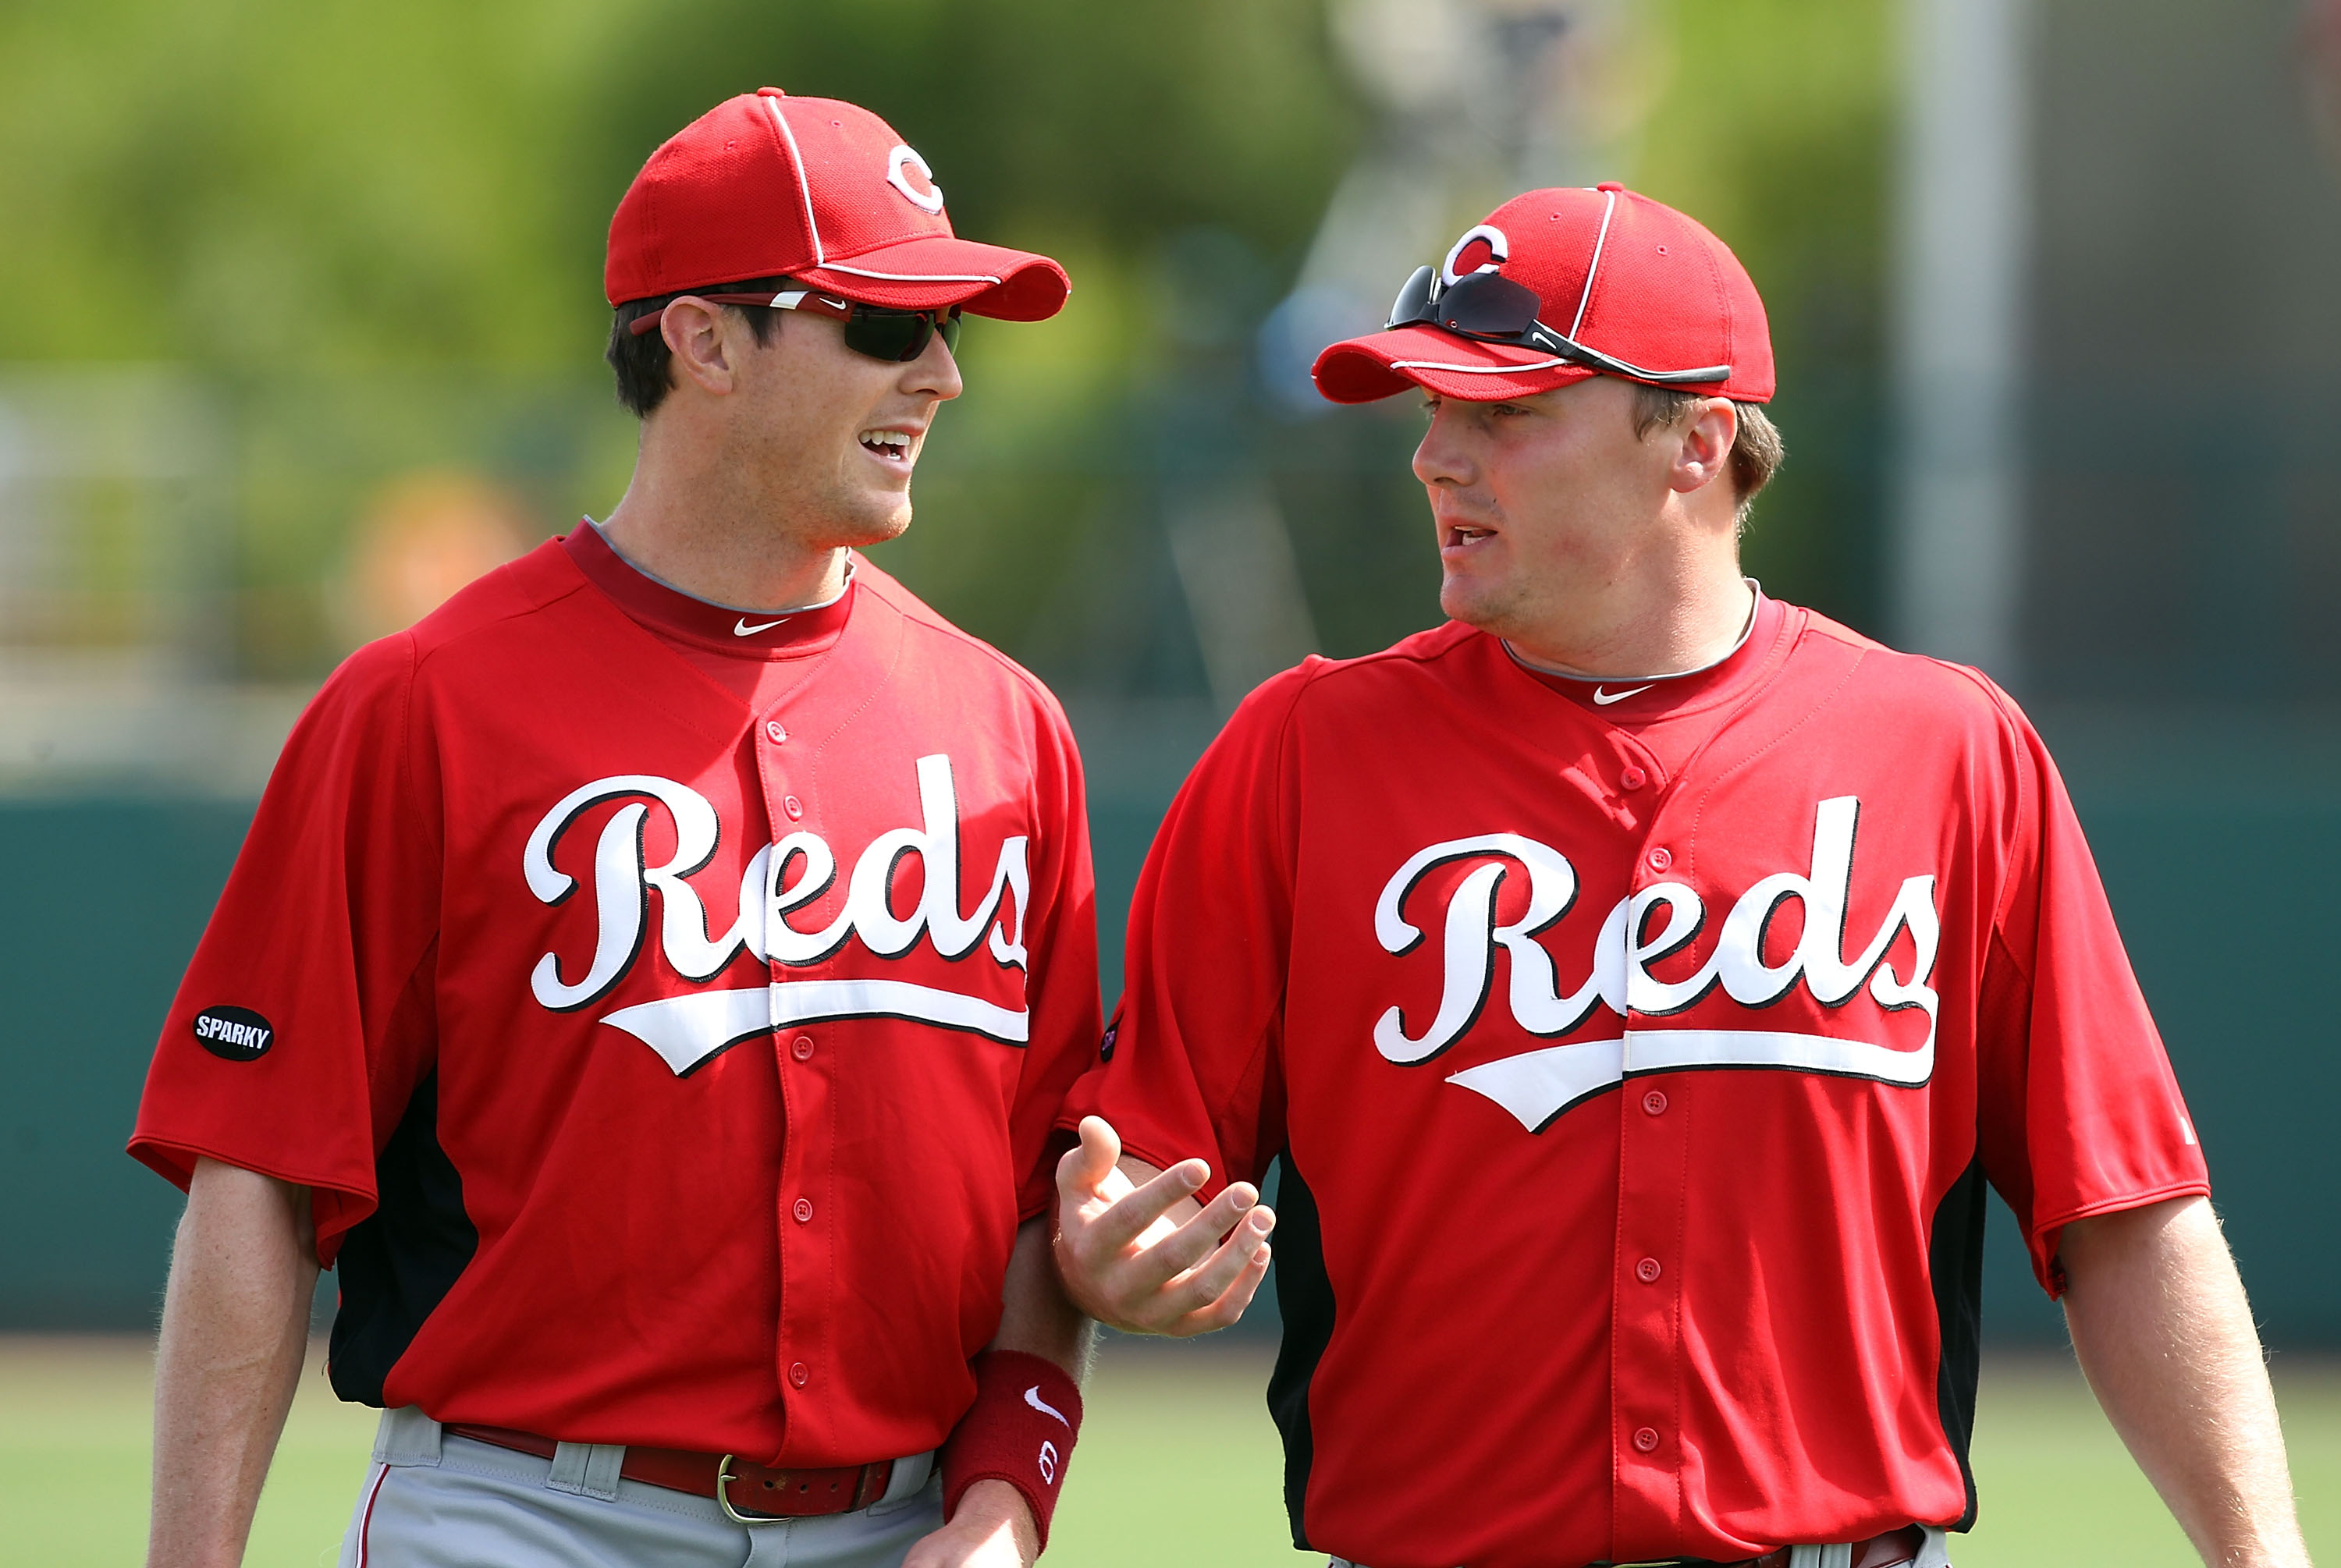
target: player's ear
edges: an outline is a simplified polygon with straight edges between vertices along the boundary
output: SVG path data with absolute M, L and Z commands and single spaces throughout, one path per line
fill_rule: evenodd
M 1686 494 L 1704 488 L 1727 474 L 1731 452 L 1737 441 L 1738 426 L 1737 408 L 1728 400 L 1720 397 L 1704 399 L 1696 410 L 1673 429 L 1677 445 L 1669 469 L 1669 484 L 1676 491 Z
M 711 395 L 726 395 L 735 389 L 739 339 L 748 331 L 741 318 L 688 294 L 666 306 L 661 324 L 662 334 L 670 348 L 672 373 L 678 386 L 687 381 Z

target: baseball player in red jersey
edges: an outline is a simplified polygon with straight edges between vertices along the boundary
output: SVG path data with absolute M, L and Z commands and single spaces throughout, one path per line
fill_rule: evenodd
M 955 238 L 927 164 L 869 111 L 767 89 L 723 103 L 655 153 L 617 209 L 606 267 L 621 398 L 643 417 L 639 464 L 620 507 L 473 585 L 411 630 L 363 649 L 336 672 L 294 729 L 158 1045 L 131 1151 L 190 1192 L 163 1318 L 152 1562 L 174 1567 L 236 1562 L 298 1367 L 315 1267 L 340 1272 L 330 1369 L 337 1393 L 386 1409 L 343 1563 L 1022 1564 L 1037 1553 L 1078 1419 L 1078 1320 L 1057 1294 L 1043 1228 L 1050 1126 L 1098 1037 L 1092 888 L 1080 767 L 1060 708 L 1036 681 L 852 552 L 908 525 L 911 470 L 939 405 L 961 389 L 951 351 L 961 313 L 1033 321 L 1060 308 L 1067 283 L 1053 261 Z
M 1948 1563 L 1945 1532 L 1967 1526 L 1985 1184 L 2013 1206 L 2043 1286 L 2064 1298 L 2081 1362 L 2117 1424 L 2208 1562 L 2304 1563 L 2272 1402 L 2241 1290 L 2207 1206 L 2205 1165 L 2061 782 L 2024 715 L 1978 672 L 1900 653 L 1760 591 L 1738 569 L 1738 525 L 1779 455 L 1767 323 L 1756 290 L 1727 247 L 1680 213 L 1612 185 L 1532 192 L 1503 205 L 1407 285 L 1386 332 L 1326 350 L 1315 376 L 1335 402 L 1426 392 L 1430 424 L 1413 464 L 1430 498 L 1449 623 L 1357 660 L 1312 660 L 1256 690 L 1197 767 L 1160 831 L 1131 909 L 1123 1005 L 1062 1126 L 1091 1113 L 1061 1169 L 1061 1266 L 1085 1310 L 1129 1329 L 1190 1334 L 1231 1321 L 1261 1275 L 1270 1226 L 1251 1184 L 1280 1156 L 1282 1351 L 1268 1395 L 1285 1438 L 1294 1543 L 1373 1568 L 1553 1568 L 1658 1562 L 1873 1568 Z

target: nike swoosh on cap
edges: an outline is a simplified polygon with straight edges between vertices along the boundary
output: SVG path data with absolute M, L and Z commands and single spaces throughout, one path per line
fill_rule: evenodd
M 1606 706 L 1651 689 L 1650 683 L 1615 692 L 1607 692 L 1598 684 L 1594 690 L 1591 698 L 1597 705 Z
M 735 623 L 732 635 L 744 637 L 766 631 L 782 624 L 791 618 L 784 616 L 769 621 L 752 626 L 742 616 Z

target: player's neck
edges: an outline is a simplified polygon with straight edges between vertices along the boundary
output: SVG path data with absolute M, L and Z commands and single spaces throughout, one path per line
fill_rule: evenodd
M 1756 605 L 1756 593 L 1733 560 L 1726 570 L 1703 571 L 1687 580 L 1649 585 L 1619 584 L 1604 592 L 1596 603 L 1547 618 L 1544 624 L 1500 630 L 1513 655 L 1530 665 L 1562 674 L 1615 680 L 1673 675 L 1703 669 L 1729 655 L 1747 634 Z
M 833 600 L 843 587 L 849 557 L 844 547 L 809 547 L 775 530 L 758 499 L 723 487 L 678 482 L 646 452 L 619 504 L 599 526 L 611 548 L 635 568 L 688 594 L 719 605 L 753 611 L 788 611 Z

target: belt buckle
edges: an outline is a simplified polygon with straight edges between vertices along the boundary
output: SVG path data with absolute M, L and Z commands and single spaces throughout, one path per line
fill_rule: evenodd
M 774 1523 L 785 1523 L 792 1516 L 782 1514 L 745 1514 L 735 1508 L 729 1499 L 728 1491 L 729 1484 L 739 1478 L 731 1473 L 730 1466 L 737 1455 L 726 1453 L 719 1461 L 715 1486 L 715 1498 L 722 1513 L 734 1523 L 750 1527 Z

